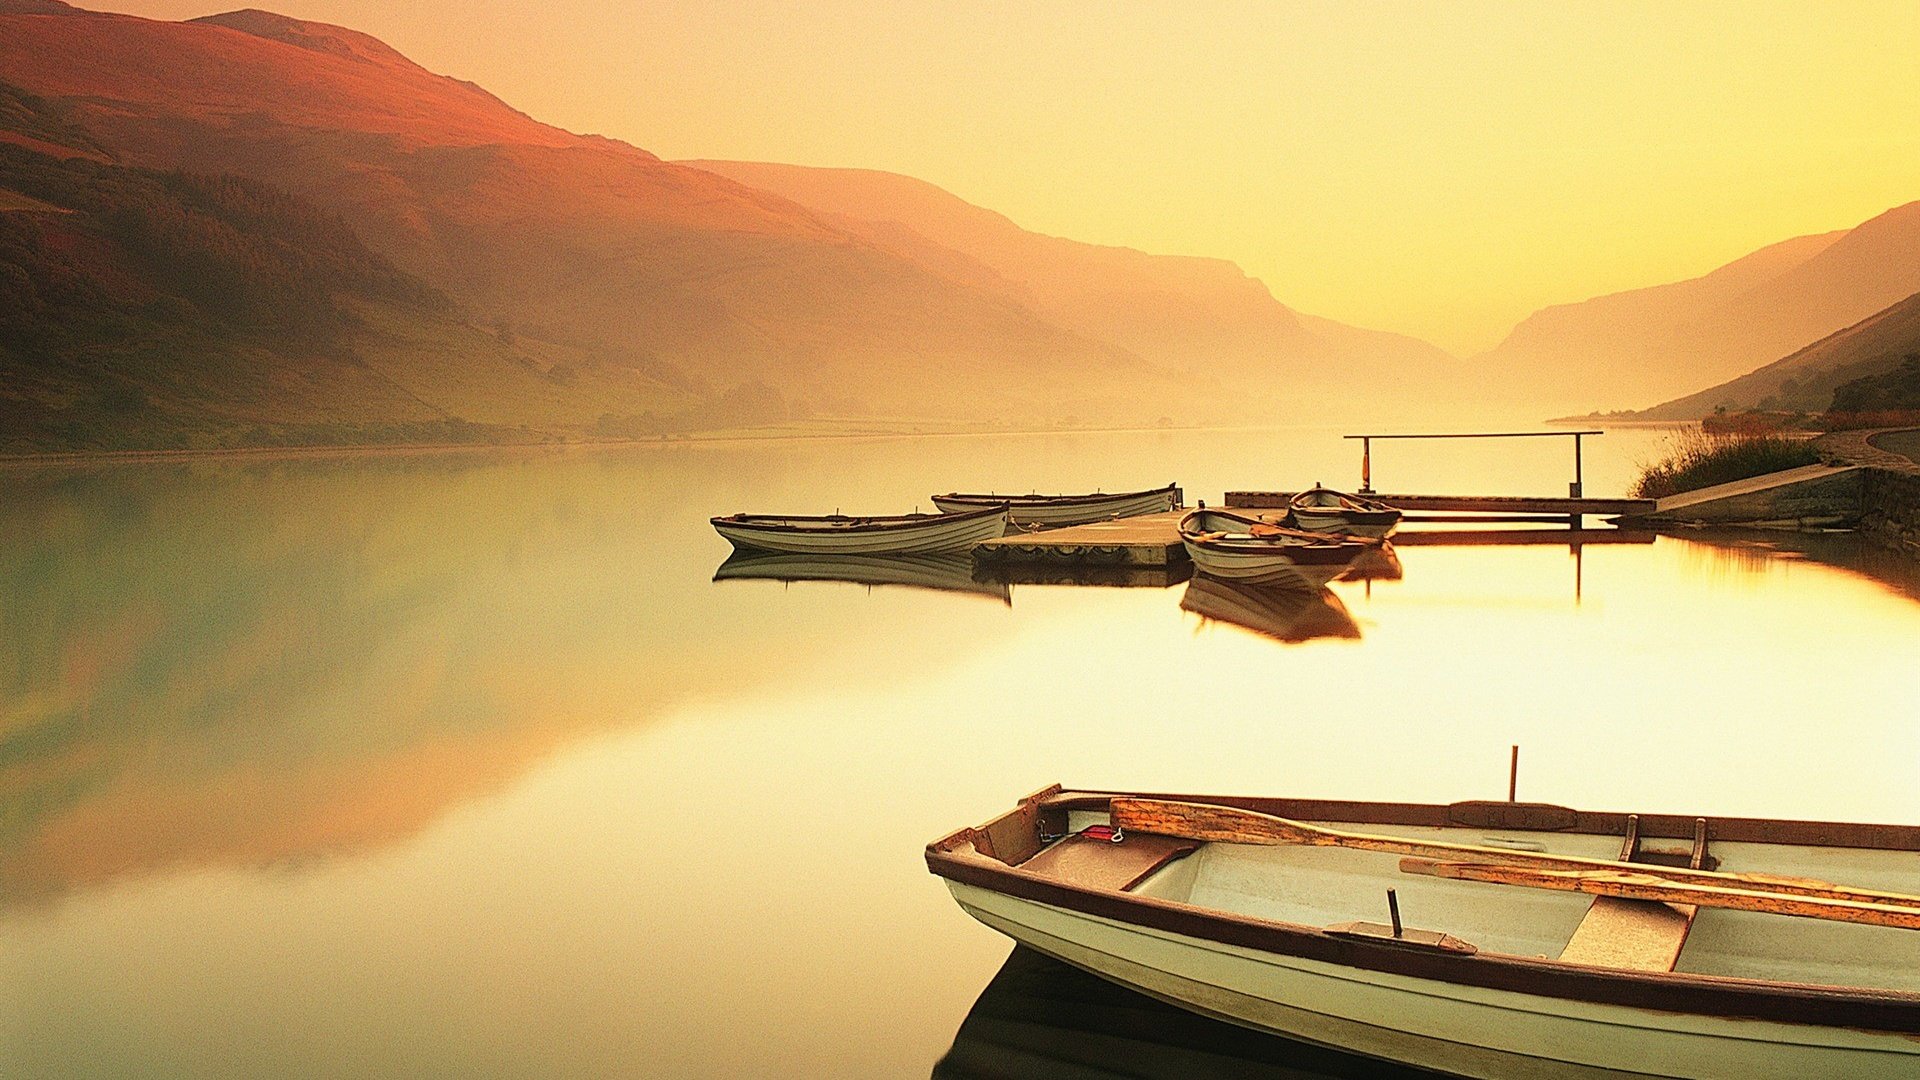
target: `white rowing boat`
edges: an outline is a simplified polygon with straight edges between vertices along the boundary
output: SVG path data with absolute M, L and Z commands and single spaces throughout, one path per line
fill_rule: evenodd
M 1402 511 L 1377 500 L 1317 486 L 1294 495 L 1289 501 L 1289 518 L 1296 527 L 1307 530 L 1385 538 L 1396 529 L 1402 517 Z
M 944 513 L 963 513 L 1003 504 L 1009 507 L 1011 524 L 1029 528 L 1052 528 L 1170 511 L 1178 507 L 1181 495 L 1176 483 L 1163 488 L 1119 493 L 1005 495 L 954 493 L 931 496 L 935 506 Z
M 712 526 L 737 549 L 812 554 L 908 554 L 969 551 L 979 543 L 1003 536 L 1009 516 L 1004 504 L 965 514 L 920 514 L 870 517 L 830 516 L 789 516 L 740 514 L 710 519 Z
M 1034 949 L 1187 1009 L 1297 1039 L 1456 1076 L 1549 1078 L 1660 1077 L 1678 1080 L 1828 1080 L 1920 1074 L 1920 827 L 1586 812 L 1530 803 L 1399 804 L 1069 792 L 1054 786 L 1025 799 L 1011 812 L 928 845 L 927 862 L 969 914 Z
M 1239 513 L 1203 508 L 1185 515 L 1177 526 L 1184 545 L 1197 571 L 1216 578 L 1253 583 L 1313 580 L 1316 587 L 1339 576 L 1361 553 L 1380 547 L 1383 541 L 1359 537 L 1346 537 L 1295 529 Z

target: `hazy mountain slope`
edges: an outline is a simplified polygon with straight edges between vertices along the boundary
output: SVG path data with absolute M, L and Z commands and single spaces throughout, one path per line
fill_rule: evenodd
M 1158 415 L 1165 403 L 1143 399 L 1175 388 L 1126 351 L 1065 330 L 1002 294 L 954 280 L 835 226 L 789 201 L 600 137 L 574 135 L 532 120 L 470 84 L 431 74 L 365 34 L 255 11 L 171 23 L 69 10 L 64 14 L 0 14 L 0 70 L 125 163 L 257 177 L 340 213 L 373 250 L 514 331 L 564 342 L 611 364 L 680 371 L 689 385 L 711 392 L 764 381 L 803 406 L 944 416 Z
M 0 449 L 15 451 L 224 447 L 296 443 L 498 441 L 588 432 L 606 410 L 656 414 L 664 422 L 712 406 L 687 390 L 638 373 L 580 374 L 580 357 L 560 346 L 505 337 L 469 324 L 446 298 L 367 250 L 339 218 L 261 182 L 137 169 L 0 142 Z M 0 83 L 0 126 L 31 116 L 42 122 L 0 129 L 36 128 L 44 143 L 63 134 L 36 100 Z
M 1084 335 L 1111 342 L 1195 378 L 1265 395 L 1281 387 L 1295 396 L 1304 390 L 1377 406 L 1381 396 L 1436 386 L 1457 389 L 1458 362 L 1438 348 L 1411 338 L 1360 329 L 1301 315 L 1276 300 L 1264 285 L 1227 260 L 1149 254 L 1126 248 L 1096 245 L 1027 231 L 1000 213 L 979 207 L 925 181 L 883 171 L 810 167 L 754 162 L 697 160 L 686 163 L 792 199 L 911 259 L 982 287 L 996 288 Z
M 1732 363 L 1736 367 L 1760 345 L 1740 335 L 1731 338 L 1706 330 L 1717 314 L 1750 289 L 1817 256 L 1846 234 L 1838 232 L 1793 238 L 1759 250 L 1697 278 L 1540 309 L 1517 325 L 1497 348 L 1473 359 L 1497 377 L 1528 393 L 1552 393 L 1553 408 L 1619 406 L 1693 386 Z
M 1895 367 L 1903 357 L 1920 351 L 1920 294 L 1916 294 L 1757 370 L 1714 387 L 1657 406 L 1639 414 L 1650 419 L 1695 419 L 1723 406 L 1731 410 L 1757 408 L 1813 412 L 1827 410 L 1836 387 L 1863 376 L 1879 374 Z
M 1764 248 L 1697 279 L 1545 309 L 1522 322 L 1499 347 L 1475 359 L 1492 381 L 1550 402 L 1556 410 L 1614 407 L 1670 396 L 1735 377 L 1857 321 L 1920 288 L 1920 202 L 1893 209 L 1850 230 L 1797 238 Z

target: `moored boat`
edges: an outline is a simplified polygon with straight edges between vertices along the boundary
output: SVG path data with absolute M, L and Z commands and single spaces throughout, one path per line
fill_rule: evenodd
M 1319 585 L 1341 574 L 1357 556 L 1384 543 L 1380 540 L 1299 530 L 1235 512 L 1201 508 L 1184 516 L 1178 525 L 1179 533 L 1196 570 L 1217 578 L 1255 582 L 1299 579 L 1302 575 L 1319 577 Z
M 1304 530 L 1360 535 L 1385 538 L 1396 529 L 1402 517 L 1401 511 L 1380 501 L 1316 485 L 1312 488 L 1293 495 L 1289 502 L 1289 516 L 1293 525 Z
M 1001 505 L 963 514 L 920 514 L 866 517 L 838 516 L 790 516 L 739 514 L 709 519 L 714 528 L 737 549 L 812 554 L 866 554 L 967 552 L 983 541 L 1003 536 L 1008 518 L 1007 507 Z
M 1003 503 L 1009 507 L 1011 524 L 1029 528 L 1053 528 L 1168 511 L 1178 508 L 1181 491 L 1175 483 L 1162 488 L 1118 493 L 1000 495 L 959 493 L 931 496 L 934 505 L 944 513 L 964 513 Z
M 967 912 L 1025 945 L 1162 1000 L 1270 1032 L 1420 1068 L 1466 1077 L 1659 1077 L 1706 1080 L 1920 1076 L 1920 827 L 1577 811 L 1547 804 L 1483 801 L 1438 805 L 1076 792 L 1053 786 L 979 827 L 961 829 L 928 845 L 926 860 Z

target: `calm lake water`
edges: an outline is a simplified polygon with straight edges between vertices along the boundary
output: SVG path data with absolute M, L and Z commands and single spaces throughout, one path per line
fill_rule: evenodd
M 1030 1074 L 1033 1040 L 1077 1054 L 1117 1015 L 1168 1044 L 1126 1060 L 1173 1063 L 1168 1074 L 1358 1074 L 1325 1053 L 1189 1027 L 1015 957 L 1008 942 L 962 915 L 920 861 L 924 843 L 1046 784 L 1399 800 L 1503 797 L 1509 744 L 1522 745 L 1520 797 L 1596 809 L 1920 822 L 1920 589 L 1913 569 L 1841 538 L 1698 536 L 1627 544 L 1401 547 L 1402 580 L 1341 582 L 1302 609 L 1259 604 L 1289 642 L 1182 608 L 1189 586 L 927 588 L 712 578 L 729 551 L 705 518 L 734 511 L 896 512 L 951 488 L 1110 490 L 1182 481 L 1190 501 L 1232 488 L 1357 483 L 1357 452 L 1335 432 L 1293 430 L 847 440 L 8 469 L 0 481 L 0 1076 L 928 1077 Z M 1374 476 L 1381 490 L 1564 493 L 1572 462 L 1561 441 L 1381 447 Z M 1661 435 L 1621 431 L 1588 442 L 1587 491 L 1618 494 Z M 1300 706 L 1333 690 L 1351 707 Z

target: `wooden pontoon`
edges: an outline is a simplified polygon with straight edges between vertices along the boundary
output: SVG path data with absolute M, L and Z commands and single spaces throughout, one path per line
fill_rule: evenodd
M 982 541 L 1002 537 L 1008 521 L 1008 507 L 1000 505 L 965 514 L 920 514 L 870 517 L 830 516 L 789 516 L 738 514 L 709 519 L 714 528 L 738 549 L 803 554 L 889 554 L 967 552 Z
M 1011 524 L 1027 528 L 1053 528 L 1169 511 L 1179 507 L 1180 489 L 1176 483 L 1161 488 L 1141 491 L 1115 493 L 1006 495 L 953 493 L 931 496 L 936 507 L 944 513 L 966 513 L 997 505 L 1009 506 Z
M 1030 947 L 1163 1000 L 1269 1032 L 1417 1067 L 1466 1077 L 1665 1077 L 1692 1080 L 1796 1080 L 1920 1076 L 1920 862 L 1920 827 L 1587 812 L 1543 804 L 1470 802 L 1440 805 L 1075 792 L 1054 787 L 1025 798 L 1013 811 L 930 844 L 926 859 L 968 913 Z

